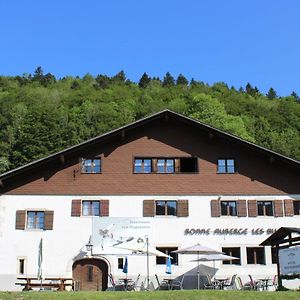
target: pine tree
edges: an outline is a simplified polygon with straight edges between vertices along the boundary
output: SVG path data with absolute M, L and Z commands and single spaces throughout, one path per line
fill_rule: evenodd
M 39 66 L 35 69 L 34 74 L 32 78 L 33 81 L 36 81 L 41 82 L 43 78 L 44 74 L 43 76 L 43 71 L 41 66 Z
M 273 99 L 277 98 L 277 94 L 275 90 L 271 87 L 266 95 L 268 99 L 272 100 Z
M 175 81 L 172 75 L 168 72 L 167 72 L 163 80 L 162 85 L 164 87 L 170 87 L 175 85 Z
M 190 86 L 194 86 L 196 83 L 196 82 L 193 77 L 190 82 Z
M 109 87 L 111 79 L 106 75 L 99 74 L 98 76 L 97 74 L 96 80 L 95 78 L 98 87 L 102 88 L 104 89 Z
M 291 96 L 295 98 L 296 101 L 300 101 L 300 99 L 298 95 L 294 90 L 291 94 Z
M 116 74 L 116 75 L 112 77 L 112 80 L 117 83 L 125 83 L 126 80 L 126 76 L 124 71 L 122 69 L 121 71 Z
M 151 81 L 151 79 L 147 74 L 145 71 L 144 73 L 140 79 L 138 84 L 140 88 L 146 88 Z
M 247 83 L 247 84 L 245 88 L 246 93 L 252 96 L 252 97 L 256 97 L 260 95 L 260 93 L 257 87 L 256 86 L 253 88 L 250 83 Z
M 178 75 L 180 76 L 178 76 L 176 81 L 176 85 L 182 85 L 187 86 L 189 83 L 187 79 L 181 74 Z

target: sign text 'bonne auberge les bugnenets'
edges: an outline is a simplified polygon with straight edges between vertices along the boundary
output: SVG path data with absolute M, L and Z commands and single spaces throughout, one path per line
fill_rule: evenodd
M 274 233 L 277 229 L 270 228 L 264 229 L 266 228 L 214 228 L 216 229 L 208 228 L 187 228 L 183 231 L 185 235 L 245 235 L 249 234 L 254 235 L 261 235 L 265 234 L 270 235 Z

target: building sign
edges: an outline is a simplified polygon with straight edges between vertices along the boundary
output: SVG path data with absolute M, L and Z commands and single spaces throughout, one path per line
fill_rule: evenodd
M 256 235 L 260 235 L 265 234 L 270 235 L 274 233 L 277 229 L 269 228 L 265 229 L 263 228 L 214 228 L 216 229 L 210 228 L 186 228 L 184 231 L 184 235 L 249 235 L 247 234 Z
M 279 255 L 280 271 L 282 275 L 287 275 L 296 273 L 300 273 L 300 247 L 294 247 L 292 248 L 284 249 L 280 249 L 279 251 Z
M 127 242 L 143 237 L 147 236 L 149 237 L 151 233 L 151 218 L 135 218 L 113 217 L 105 217 L 101 218 L 93 218 L 93 242 L 94 246 L 99 247 L 103 250 L 107 250 L 109 248 L 114 247 Z

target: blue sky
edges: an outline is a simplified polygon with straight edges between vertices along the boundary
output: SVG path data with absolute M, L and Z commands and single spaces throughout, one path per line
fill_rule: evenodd
M 289 95 L 293 90 L 300 94 L 300 1 L 296 0 L 140 0 L 53 0 L 49 1 L 33 0 L 0 0 L 0 75 L 20 75 L 24 73 L 33 73 L 36 67 L 41 65 L 45 73 L 49 72 L 60 78 L 67 75 L 102 74 L 113 75 L 123 69 L 129 79 L 137 81 L 145 71 L 151 76 L 163 76 L 168 70 L 175 78 L 180 72 L 189 79 L 194 78 L 211 84 L 221 81 L 236 87 L 245 86 L 248 81 L 265 93 L 272 86 L 280 96 Z

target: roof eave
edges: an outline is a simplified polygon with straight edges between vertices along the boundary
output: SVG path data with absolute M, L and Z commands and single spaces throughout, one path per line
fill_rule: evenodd
M 216 128 L 210 125 L 205 124 L 199 121 L 183 115 L 172 111 L 166 108 L 165 110 L 155 113 L 149 116 L 143 118 L 139 120 L 110 131 L 78 144 L 67 148 L 61 151 L 55 153 L 48 156 L 29 163 L 4 173 L 0 175 L 0 179 L 4 180 L 24 171 L 54 160 L 58 157 L 62 155 L 66 155 L 73 151 L 80 150 L 80 148 L 99 141 L 104 140 L 115 135 L 116 135 L 124 130 L 129 130 L 140 126 L 153 120 L 164 116 L 168 114 L 172 116 L 175 116 L 179 119 L 187 121 L 188 123 L 196 125 L 208 131 L 210 131 L 222 137 L 228 138 L 233 141 L 238 142 L 250 148 L 261 152 L 265 154 L 284 161 L 294 165 L 300 168 L 300 162 L 288 157 L 258 145 Z

